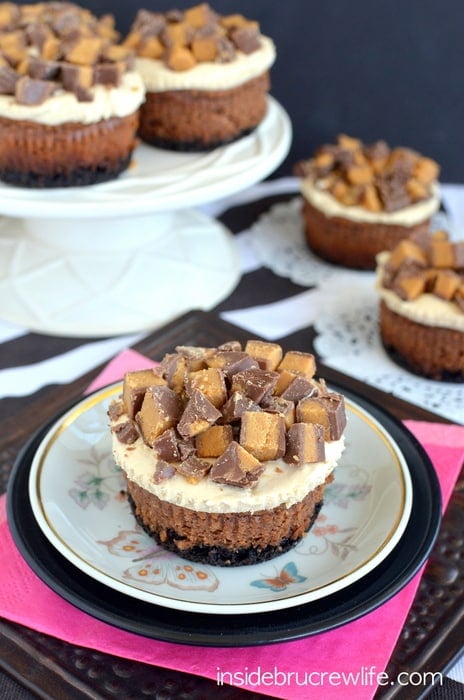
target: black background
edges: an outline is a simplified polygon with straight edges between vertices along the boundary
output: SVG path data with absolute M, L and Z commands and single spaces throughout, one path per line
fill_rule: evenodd
M 277 60 L 272 70 L 272 93 L 289 114 L 293 125 L 293 143 L 289 156 L 276 174 L 291 174 L 294 161 L 310 156 L 317 145 L 332 140 L 340 131 L 369 142 L 383 137 L 391 146 L 402 145 L 411 147 L 437 160 L 442 167 L 441 180 L 445 182 L 464 182 L 464 0 L 276 0 L 215 0 L 209 4 L 220 13 L 240 12 L 259 21 L 263 32 L 273 38 L 277 47 Z M 81 2 L 98 15 L 109 12 L 115 15 L 119 29 L 126 33 L 138 8 L 163 11 L 175 8 L 184 9 L 196 4 L 195 0 L 138 0 L 134 3 L 126 0 Z

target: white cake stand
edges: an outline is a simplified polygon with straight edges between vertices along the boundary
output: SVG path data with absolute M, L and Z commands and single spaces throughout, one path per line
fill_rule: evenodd
M 65 336 L 107 336 L 153 329 L 191 309 L 208 310 L 228 295 L 238 282 L 240 274 L 237 252 L 232 235 L 221 224 L 194 208 L 244 189 L 269 175 L 286 157 L 291 143 L 291 125 L 287 114 L 273 98 L 269 98 L 268 111 L 263 123 L 251 134 L 232 144 L 202 154 L 176 153 L 141 145 L 135 150 L 132 168 L 112 182 L 87 187 L 37 190 L 0 185 L 0 242 L 0 318 L 39 332 Z

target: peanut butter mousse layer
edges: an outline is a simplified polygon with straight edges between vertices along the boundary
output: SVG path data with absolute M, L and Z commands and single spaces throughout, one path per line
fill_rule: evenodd
M 25 187 L 60 187 L 92 184 L 115 178 L 128 167 L 136 144 L 140 105 L 144 99 L 145 90 L 140 75 L 136 72 L 133 51 L 117 43 L 120 38 L 114 27 L 114 20 L 109 14 L 99 19 L 87 10 L 71 3 L 50 2 L 31 5 L 0 4 L 0 127 L 2 135 L 0 150 L 0 180 Z
M 343 395 L 327 389 L 324 380 L 315 378 L 316 366 L 313 354 L 296 351 L 284 352 L 278 344 L 250 339 L 244 347 L 236 340 L 215 348 L 179 346 L 152 370 L 135 371 L 125 374 L 122 395 L 109 406 L 109 414 L 114 458 L 127 480 L 127 495 L 137 521 L 159 544 L 187 559 L 222 566 L 235 566 L 255 563 L 278 556 L 298 543 L 312 525 L 323 503 L 324 490 L 343 451 L 346 415 Z
M 402 240 L 429 231 L 431 217 L 439 210 L 438 180 L 439 167 L 435 161 L 408 148 L 390 148 L 383 140 L 367 145 L 359 139 L 342 134 L 337 137 L 336 143 L 323 145 L 316 150 L 313 158 L 297 163 L 295 173 L 301 178 L 302 210 L 306 240 L 309 246 L 318 256 L 332 263 L 355 269 L 375 269 L 377 254 L 385 250 L 390 250 Z
M 392 358 L 412 371 L 436 380 L 464 381 L 464 242 L 452 242 L 445 231 L 437 231 L 431 234 L 400 242 L 392 251 L 379 254 L 377 270 L 377 288 L 380 298 L 380 331 L 382 342 Z
M 124 45 L 136 51 L 136 66 L 142 76 L 147 93 L 142 109 L 139 133 L 143 140 L 157 146 L 174 150 L 199 151 L 209 150 L 246 135 L 260 124 L 267 112 L 267 95 L 270 88 L 269 70 L 275 59 L 275 47 L 271 39 L 261 34 L 259 24 L 239 14 L 220 15 L 205 2 L 182 11 L 174 10 L 164 13 L 139 10 Z

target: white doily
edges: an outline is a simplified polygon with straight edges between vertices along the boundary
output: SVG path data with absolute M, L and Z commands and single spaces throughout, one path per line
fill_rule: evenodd
M 378 298 L 374 288 L 375 276 L 373 272 L 347 270 L 324 262 L 310 252 L 306 246 L 300 212 L 301 200 L 298 196 L 288 202 L 275 205 L 257 221 L 250 231 L 250 243 L 261 263 L 277 274 L 304 286 L 315 286 L 311 298 L 312 305 L 317 308 L 315 349 L 326 365 L 384 391 L 458 423 L 464 423 L 464 385 L 433 381 L 415 375 L 398 366 L 391 360 L 381 344 L 378 331 Z

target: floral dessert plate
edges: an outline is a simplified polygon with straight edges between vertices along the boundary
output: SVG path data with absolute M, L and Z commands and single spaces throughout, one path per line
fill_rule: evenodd
M 190 562 L 162 549 L 138 527 L 126 499 L 121 473 L 112 458 L 107 409 L 112 398 L 121 392 L 121 383 L 106 388 L 82 400 L 55 422 L 42 439 L 33 457 L 28 479 L 30 504 L 35 518 L 45 537 L 62 556 L 91 578 L 134 599 L 178 610 L 216 614 L 240 614 L 279 610 L 315 601 L 342 590 L 372 571 L 392 552 L 404 533 L 411 512 L 413 493 L 408 466 L 397 443 L 383 426 L 365 409 L 351 399 L 347 399 L 346 449 L 335 471 L 335 479 L 327 489 L 323 508 L 311 531 L 294 549 L 273 560 L 255 565 L 227 569 Z

